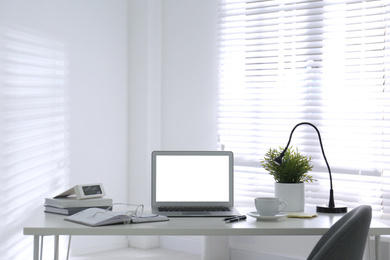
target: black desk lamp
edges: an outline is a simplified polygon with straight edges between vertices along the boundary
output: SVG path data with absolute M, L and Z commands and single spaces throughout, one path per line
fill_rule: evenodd
M 276 158 L 274 160 L 277 164 L 281 165 L 284 161 L 282 159 L 285 153 L 288 148 L 292 138 L 293 133 L 298 126 L 303 125 L 309 125 L 313 127 L 316 131 L 318 135 L 319 141 L 321 148 L 322 153 L 328 169 L 330 181 L 330 191 L 329 204 L 327 205 L 321 206 L 317 206 L 317 212 L 326 213 L 343 213 L 347 212 L 347 207 L 344 206 L 338 207 L 335 206 L 334 199 L 333 191 L 332 178 L 331 171 L 325 155 L 323 147 L 320 133 L 316 126 L 310 123 L 306 122 L 303 122 L 296 125 L 291 132 L 288 142 L 285 148 L 281 154 Z

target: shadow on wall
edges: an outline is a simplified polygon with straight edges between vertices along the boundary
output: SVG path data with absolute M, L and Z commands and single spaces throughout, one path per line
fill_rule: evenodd
M 68 65 L 66 46 L 59 41 L 51 39 L 42 33 L 28 30 L 24 28 L 0 28 L 0 181 L 0 203 L 3 215 L 1 223 L 0 254 L 2 259 L 30 259 L 32 254 L 32 238 L 23 236 L 22 230 L 25 222 L 29 219 L 34 212 L 43 211 L 43 204 L 45 196 L 52 195 L 53 191 L 66 187 L 68 182 L 69 134 L 68 124 L 69 120 Z

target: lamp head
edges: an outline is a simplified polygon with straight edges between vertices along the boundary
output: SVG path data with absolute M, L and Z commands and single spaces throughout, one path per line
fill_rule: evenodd
M 283 162 L 283 158 L 282 160 L 283 156 L 282 154 L 280 155 L 274 159 L 274 162 L 279 165 L 281 165 Z

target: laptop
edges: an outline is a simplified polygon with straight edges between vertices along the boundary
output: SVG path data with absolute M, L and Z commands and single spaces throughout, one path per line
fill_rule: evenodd
M 233 178 L 233 168 L 234 162 L 233 153 L 229 151 L 153 151 L 152 156 L 152 213 L 164 215 L 171 217 L 176 217 L 233 216 L 240 214 L 234 207 Z

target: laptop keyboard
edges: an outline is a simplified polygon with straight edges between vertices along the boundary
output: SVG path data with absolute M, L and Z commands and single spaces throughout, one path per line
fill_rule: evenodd
M 204 207 L 160 207 L 158 208 L 160 212 L 185 212 L 183 211 L 192 212 L 200 211 L 211 212 L 226 212 L 231 210 L 227 207 L 222 207 L 224 206 L 218 207 L 214 207 L 206 206 Z

